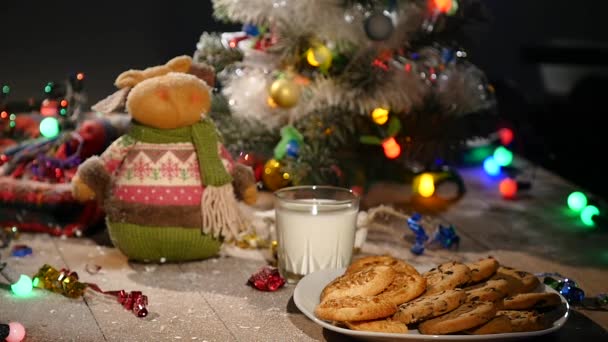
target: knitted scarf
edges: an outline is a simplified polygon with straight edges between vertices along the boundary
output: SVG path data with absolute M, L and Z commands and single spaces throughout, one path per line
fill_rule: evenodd
M 201 199 L 201 210 L 203 225 L 202 229 L 204 233 L 212 234 L 216 238 L 221 237 L 228 241 L 236 239 L 240 233 L 246 230 L 246 225 L 241 216 L 237 205 L 232 186 L 232 178 L 223 165 L 218 152 L 218 145 L 219 137 L 215 126 L 210 119 L 204 119 L 190 126 L 173 129 L 159 129 L 141 125 L 133 122 L 128 135 L 134 139 L 146 143 L 161 144 L 190 142 L 194 145 L 199 163 L 199 167 L 202 184 L 206 186 Z

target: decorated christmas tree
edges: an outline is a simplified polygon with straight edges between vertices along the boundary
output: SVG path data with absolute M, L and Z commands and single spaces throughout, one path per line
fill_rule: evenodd
M 468 60 L 466 26 L 486 20 L 479 0 L 321 0 L 299 1 L 275 0 L 214 0 L 214 15 L 220 20 L 243 25 L 240 32 L 203 33 L 196 49 L 195 60 L 214 66 L 217 71 L 213 115 L 231 151 L 241 159 L 256 167 L 265 187 L 271 191 L 290 184 L 327 184 L 364 187 L 376 181 L 406 182 L 421 171 L 430 171 L 460 162 L 468 141 L 477 137 L 484 137 L 493 132 L 496 107 L 493 88 L 482 71 Z

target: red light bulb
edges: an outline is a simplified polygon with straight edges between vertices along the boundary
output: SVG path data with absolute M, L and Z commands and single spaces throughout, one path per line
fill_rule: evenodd
M 452 0 L 433 0 L 435 7 L 437 10 L 443 13 L 446 13 L 450 11 L 452 7 Z
M 501 128 L 498 132 L 499 137 L 502 145 L 510 145 L 514 138 L 514 134 L 512 130 L 508 128 Z
M 502 180 L 499 185 L 499 190 L 504 199 L 511 199 L 515 198 L 516 194 L 517 194 L 518 186 L 517 182 L 513 179 L 509 178 L 505 178 L 507 179 Z
M 394 159 L 398 157 L 401 153 L 401 148 L 397 142 L 393 137 L 392 137 L 383 141 L 382 145 L 385 153 L 386 157 L 390 159 Z

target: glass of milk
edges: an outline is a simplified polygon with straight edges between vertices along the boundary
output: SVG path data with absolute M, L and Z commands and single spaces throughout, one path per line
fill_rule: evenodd
M 359 197 L 349 189 L 329 186 L 315 186 L 300 186 L 284 188 L 275 192 L 276 230 L 278 242 L 278 260 L 279 270 L 289 283 L 295 283 L 308 274 L 319 270 L 345 267 L 350 264 L 355 240 L 356 220 L 359 208 Z

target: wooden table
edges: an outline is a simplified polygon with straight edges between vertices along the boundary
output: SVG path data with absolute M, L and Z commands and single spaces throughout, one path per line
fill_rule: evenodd
M 266 262 L 252 258 L 225 257 L 190 263 L 154 265 L 131 263 L 113 247 L 100 241 L 99 237 L 62 239 L 43 235 L 23 234 L 14 244 L 25 244 L 33 248 L 33 255 L 22 258 L 8 257 L 10 248 L 1 251 L 4 260 L 20 273 L 33 274 L 45 263 L 77 271 L 82 281 L 96 283 L 104 290 L 140 290 L 149 297 L 149 317 L 139 319 L 110 298 L 88 290 L 82 299 L 70 299 L 47 291 L 35 290 L 29 298 L 17 298 L 8 291 L 8 285 L 0 278 L 0 322 L 19 321 L 27 327 L 29 341 L 331 341 L 347 340 L 345 336 L 323 329 L 305 317 L 296 307 L 292 298 L 294 286 L 287 286 L 276 292 L 261 292 L 245 285 L 248 277 Z M 410 253 L 411 240 L 404 238 L 405 228 L 371 230 L 361 254 L 389 253 L 407 260 L 418 267 L 449 260 L 471 261 L 491 254 L 502 263 L 533 272 L 557 272 L 575 279 L 588 295 L 608 292 L 608 233 L 584 228 L 579 219 L 565 209 L 565 199 L 574 187 L 555 175 L 539 169 L 532 189 L 528 195 L 515 201 L 507 201 L 500 198 L 497 189 L 498 180 L 489 178 L 479 168 L 462 171 L 468 191 L 465 197 L 451 206 L 425 213 L 454 224 L 461 238 L 459 251 L 430 250 L 418 257 Z M 565 326 L 549 339 L 558 341 L 587 340 L 593 341 L 608 340 L 608 312 L 575 310 Z M 86 271 L 87 265 L 102 266 L 100 273 L 91 274 Z

